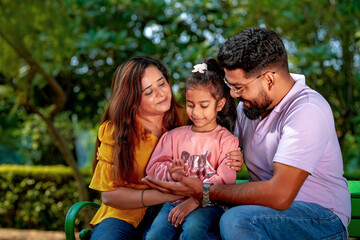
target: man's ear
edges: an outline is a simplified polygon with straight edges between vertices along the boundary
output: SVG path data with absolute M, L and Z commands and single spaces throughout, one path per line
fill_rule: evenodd
M 272 90 L 274 86 L 275 82 L 275 79 L 274 74 L 270 74 L 272 73 L 266 75 L 266 81 L 268 88 L 268 90 Z
M 224 98 L 220 98 L 222 99 L 218 100 L 216 109 L 218 112 L 222 110 L 226 102 L 226 99 Z

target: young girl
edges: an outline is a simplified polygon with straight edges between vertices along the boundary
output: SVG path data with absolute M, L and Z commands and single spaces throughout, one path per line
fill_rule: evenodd
M 186 99 L 186 111 L 192 124 L 187 126 L 180 127 L 165 133 L 160 139 L 150 159 L 146 169 L 147 175 L 162 180 L 173 181 L 170 174 L 180 171 L 189 176 L 195 176 L 201 179 L 204 183 L 221 184 L 233 184 L 236 180 L 236 172 L 227 166 L 226 153 L 238 149 L 238 139 L 231 134 L 233 130 L 236 117 L 236 107 L 234 101 L 224 83 L 223 79 L 225 74 L 215 59 L 211 58 L 196 66 L 186 81 L 185 91 Z M 173 239 L 180 235 L 180 239 L 215 239 L 220 238 L 218 230 L 218 222 L 224 210 L 219 205 L 202 207 L 200 202 L 192 197 L 182 201 L 165 203 L 146 235 L 146 239 Z M 182 231 L 177 226 L 182 225 Z

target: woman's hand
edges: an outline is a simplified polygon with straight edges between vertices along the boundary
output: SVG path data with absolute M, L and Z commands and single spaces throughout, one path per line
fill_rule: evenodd
M 175 227 L 177 227 L 184 222 L 185 219 L 189 214 L 200 206 L 200 201 L 197 200 L 193 198 L 189 198 L 184 201 L 171 210 L 169 214 L 168 219 L 172 224 Z
M 240 171 L 242 167 L 243 163 L 244 162 L 242 153 L 239 147 L 237 149 L 226 154 L 226 157 L 230 160 L 225 164 L 227 165 L 232 169 L 236 171 Z

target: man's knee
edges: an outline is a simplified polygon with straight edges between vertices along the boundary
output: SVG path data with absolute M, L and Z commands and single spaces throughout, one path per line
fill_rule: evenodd
M 247 236 L 248 232 L 253 232 L 252 216 L 254 215 L 249 212 L 251 206 L 239 206 L 230 209 L 225 212 L 222 216 L 219 223 L 220 228 L 220 232 L 223 239 L 236 239 L 236 236 L 241 235 Z

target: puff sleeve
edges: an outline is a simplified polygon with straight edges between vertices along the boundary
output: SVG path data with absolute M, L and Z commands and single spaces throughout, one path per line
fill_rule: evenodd
M 114 145 L 113 128 L 110 122 L 108 121 L 102 124 L 99 129 L 98 133 L 98 137 L 101 143 L 98 149 L 97 156 L 98 163 L 96 167 L 89 187 L 92 189 L 99 191 L 111 191 L 115 189 L 114 181 L 113 160 Z

